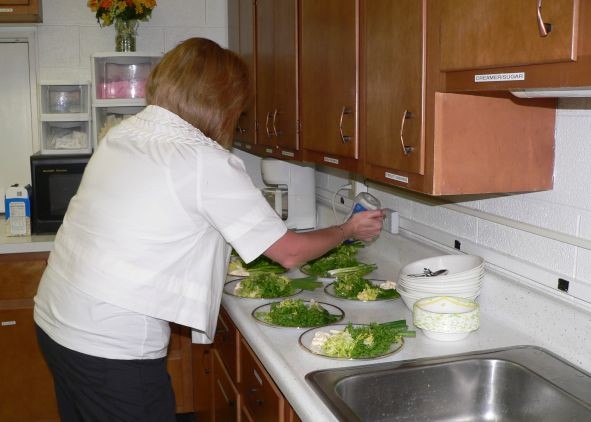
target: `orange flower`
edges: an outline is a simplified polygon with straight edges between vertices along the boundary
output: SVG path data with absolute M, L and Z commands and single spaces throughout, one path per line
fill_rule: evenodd
M 98 22 L 102 26 L 108 26 L 112 24 L 116 21 L 120 21 L 137 20 L 146 21 L 150 19 L 152 10 L 157 6 L 156 0 L 87 0 L 88 7 L 94 12 Z

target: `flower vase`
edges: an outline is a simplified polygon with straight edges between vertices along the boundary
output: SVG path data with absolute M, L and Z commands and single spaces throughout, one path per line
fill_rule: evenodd
M 116 38 L 115 40 L 116 44 L 116 52 L 136 52 L 136 37 L 137 33 L 138 21 L 136 20 L 115 20 Z

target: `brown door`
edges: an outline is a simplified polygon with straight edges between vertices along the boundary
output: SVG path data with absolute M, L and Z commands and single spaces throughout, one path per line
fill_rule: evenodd
M 424 126 L 423 121 L 424 109 L 424 51 L 423 47 L 424 33 L 424 1 L 414 0 L 371 0 L 364 3 L 365 20 L 363 32 L 364 36 L 365 104 L 365 130 L 366 162 L 371 165 L 420 174 L 424 174 Z
M 357 99 L 358 71 L 357 63 L 358 53 L 358 0 L 301 0 L 301 11 L 300 34 L 301 39 L 300 52 L 300 89 L 301 131 L 300 136 L 304 149 L 343 157 L 358 158 L 358 103 Z
M 255 144 L 256 140 L 256 120 L 255 109 L 256 75 L 255 52 L 255 43 L 254 0 L 228 0 L 228 27 L 229 47 L 243 58 L 248 66 L 251 80 L 251 101 L 241 115 L 238 122 L 234 139 L 235 141 L 251 145 Z
M 259 128 L 258 142 L 267 146 L 297 149 L 297 91 L 296 78 L 297 2 L 290 0 L 258 0 L 256 8 L 257 34 L 257 117 Z
M 441 70 L 457 70 L 492 67 L 547 63 L 575 60 L 579 0 L 455 0 L 439 2 L 441 10 Z

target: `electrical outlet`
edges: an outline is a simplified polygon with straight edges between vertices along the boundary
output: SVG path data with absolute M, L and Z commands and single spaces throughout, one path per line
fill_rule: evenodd
M 367 192 L 368 188 L 367 187 L 364 183 L 351 179 L 350 183 L 352 184 L 353 188 L 349 191 L 350 199 L 352 200 L 361 192 Z
M 382 229 L 390 233 L 395 234 L 399 234 L 399 214 L 397 211 L 387 208 L 383 209 L 385 214 Z

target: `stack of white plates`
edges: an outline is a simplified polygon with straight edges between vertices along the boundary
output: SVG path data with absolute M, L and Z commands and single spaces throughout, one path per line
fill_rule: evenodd
M 474 255 L 445 255 L 415 261 L 401 269 L 398 282 L 396 288 L 407 307 L 412 311 L 414 303 L 421 298 L 437 296 L 455 296 L 473 300 L 479 296 L 484 275 L 484 259 Z M 441 274 L 436 276 L 428 276 L 427 273 L 434 273 L 441 270 Z

